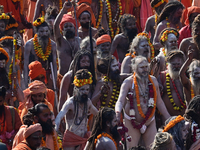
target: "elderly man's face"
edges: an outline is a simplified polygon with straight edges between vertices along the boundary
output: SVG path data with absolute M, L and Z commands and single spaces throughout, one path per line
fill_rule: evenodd
M 147 40 L 142 40 L 141 42 L 140 40 L 138 47 L 136 49 L 138 57 L 140 55 L 146 57 L 148 60 L 148 58 L 150 55 L 150 48 L 149 44 Z
M 39 28 L 37 32 L 38 37 L 44 38 L 48 38 L 50 34 L 50 30 L 48 26 L 43 26 L 45 27 L 39 27 Z
M 199 67 L 196 65 L 195 65 L 192 72 L 192 77 L 197 80 L 199 80 L 200 78 L 200 67 Z
M 89 29 L 89 23 L 91 19 L 90 14 L 87 12 L 83 12 L 80 16 L 80 17 L 79 21 L 82 27 L 82 28 Z
M 0 60 L 0 68 L 5 68 L 6 62 L 6 60 Z
M 110 42 L 107 42 L 103 43 L 97 46 L 98 48 L 98 52 L 100 56 L 100 57 L 104 58 L 108 56 L 109 54 L 110 49 L 111 47 L 111 43 Z
M 149 70 L 149 62 L 148 64 L 147 60 L 138 59 L 136 63 L 137 67 L 136 65 L 136 71 L 135 72 L 137 77 L 145 79 L 146 78 L 148 78 Z
M 34 104 L 35 105 L 39 103 L 44 102 L 45 96 L 45 94 L 43 93 L 39 93 L 35 94 L 31 94 L 31 97 Z
M 177 38 L 173 33 L 169 33 L 171 34 L 168 34 L 168 38 L 166 42 L 165 43 L 165 47 L 168 51 L 169 53 L 169 51 L 178 49 Z
M 80 59 L 80 68 L 83 69 L 89 69 L 90 65 L 90 61 L 89 56 L 85 55 L 81 57 L 83 58 Z

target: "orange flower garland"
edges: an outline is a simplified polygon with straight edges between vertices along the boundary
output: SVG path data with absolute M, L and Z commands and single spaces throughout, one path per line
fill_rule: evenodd
M 73 82 L 76 87 L 81 87 L 87 84 L 92 84 L 93 80 L 92 79 L 92 75 L 89 71 L 88 73 L 90 74 L 90 78 L 88 79 L 77 79 L 75 75 L 74 77 L 74 81 Z
M 167 24 L 166 22 L 167 28 L 170 28 L 170 22 L 168 22 L 168 17 L 166 17 Z M 179 26 L 180 25 L 176 24 L 176 28 L 179 32 L 180 28 L 179 30 Z
M 135 56 L 135 52 L 132 53 L 134 54 L 128 53 L 124 56 L 131 56 L 133 58 L 137 57 Z
M 112 39 L 113 39 L 115 35 L 114 32 L 113 28 L 112 27 L 112 15 L 111 8 L 109 0 L 106 0 L 108 11 L 108 16 L 109 24 L 109 28 L 111 32 L 111 35 Z M 122 13 L 122 7 L 121 2 L 122 1 L 118 0 L 119 12 L 119 19 L 121 17 Z M 117 34 L 119 34 L 119 27 L 117 27 L 116 35 Z
M 112 140 L 115 145 L 117 150 L 118 150 L 116 141 L 108 134 L 106 133 L 101 133 L 103 134 L 99 134 L 95 140 L 94 144 L 94 148 L 95 147 L 98 140 L 99 139 L 102 137 L 107 137 Z
M 16 27 L 17 28 L 18 27 L 18 23 L 16 22 L 17 23 L 7 25 L 5 30 L 9 30 L 11 28 Z
M 45 22 L 44 16 L 41 17 L 37 19 L 33 22 L 33 26 L 37 26 L 36 27 L 40 25 Z
M 166 57 L 166 53 L 165 48 L 162 48 L 162 51 L 165 57 Z
M 44 61 L 46 61 L 51 53 L 51 41 L 49 37 L 49 40 L 45 54 L 43 53 L 43 49 L 42 48 L 38 42 L 37 38 L 37 34 L 36 33 L 33 40 L 34 48 L 36 55 Z
M 60 146 L 60 140 L 61 142 L 60 138 L 57 137 L 56 139 L 55 133 L 52 134 L 52 135 L 54 146 L 54 150 L 57 150 L 62 149 L 63 149 L 62 146 L 62 141 L 61 144 Z M 42 136 L 41 145 L 42 147 L 46 147 L 46 142 Z M 59 149 L 58 149 L 57 142 L 58 139 L 59 147 Z
M 155 51 L 153 46 L 151 42 L 150 43 L 150 39 L 147 33 L 141 32 L 143 33 L 140 33 L 136 36 L 145 36 L 146 37 L 148 42 L 151 49 L 151 58 L 152 60 L 155 56 Z
M 168 31 L 170 30 L 166 30 L 162 35 L 160 39 L 163 41 L 161 42 L 163 42 L 167 41 L 168 37 L 168 34 L 172 33 L 173 34 L 177 37 L 177 32 L 176 32 L 173 30 Z
M 136 97 L 137 105 L 138 110 L 140 115 L 144 118 L 145 118 L 145 115 L 142 110 L 140 105 L 139 90 L 136 75 L 135 77 L 135 72 L 133 76 L 133 77 L 135 88 Z M 154 107 L 151 114 L 149 118 L 151 118 L 154 114 L 156 108 L 157 94 L 156 88 L 152 79 L 149 74 L 148 77 L 148 78 L 150 82 L 151 82 L 153 86 L 154 96 Z
M 3 19 L 7 19 L 5 20 L 10 19 L 10 16 L 4 13 L 3 12 L 0 16 L 0 20 Z
M 59 0 L 59 12 L 61 10 L 63 6 L 62 7 L 63 3 L 62 5 L 62 0 Z
M 96 26 L 97 30 L 98 29 L 102 18 L 103 7 L 103 3 L 102 0 L 99 0 L 99 5 L 100 7 L 98 19 Z
M 173 120 L 168 123 L 164 128 L 162 132 L 167 132 L 168 131 L 178 123 L 182 121 L 183 120 L 185 119 L 180 115 L 177 117 L 175 117 L 177 118 Z
M 1 38 L 0 37 L 0 42 L 8 39 L 12 40 L 15 39 L 11 36 L 5 36 Z

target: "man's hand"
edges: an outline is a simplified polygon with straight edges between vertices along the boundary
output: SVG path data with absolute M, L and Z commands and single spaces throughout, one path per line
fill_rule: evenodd
M 101 93 L 103 94 L 107 94 L 110 89 L 109 85 L 107 84 L 109 83 L 104 83 L 102 87 L 101 88 Z
M 192 47 L 190 46 L 189 45 L 188 52 L 188 59 L 191 60 L 193 59 L 194 54 L 194 50 L 190 48 Z

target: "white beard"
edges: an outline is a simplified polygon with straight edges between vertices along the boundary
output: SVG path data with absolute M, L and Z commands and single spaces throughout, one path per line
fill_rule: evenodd
M 168 67 L 168 69 L 170 77 L 174 80 L 174 79 L 178 79 L 179 77 L 179 71 L 174 71 L 172 68 L 172 66 L 169 62 Z

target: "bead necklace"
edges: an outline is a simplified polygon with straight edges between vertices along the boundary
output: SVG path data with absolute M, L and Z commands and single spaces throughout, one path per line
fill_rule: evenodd
M 166 17 L 167 24 L 166 22 L 167 26 L 167 28 L 168 28 L 172 27 L 170 26 L 170 22 L 168 21 L 168 17 Z M 179 32 L 180 28 L 178 24 L 177 25 L 176 23 L 176 28 Z
M 109 21 L 109 28 L 111 32 L 111 34 L 112 40 L 116 34 L 119 34 L 119 27 L 117 27 L 117 30 L 115 34 L 114 35 L 114 31 L 112 27 L 112 22 L 117 22 L 117 17 L 118 15 L 119 17 L 118 18 L 120 18 L 122 14 L 122 8 L 121 1 L 119 0 L 116 1 L 118 2 L 117 5 L 118 9 L 117 7 L 117 13 L 116 13 L 114 18 L 113 19 L 112 21 L 112 17 L 111 6 L 109 0 L 105 0 L 106 7 L 108 19 Z
M 186 102 L 182 100 L 180 96 L 176 86 L 173 80 L 170 78 L 169 74 L 168 72 L 166 75 L 166 82 L 167 92 L 168 98 L 169 98 L 171 103 L 173 106 L 174 110 L 182 111 L 183 108 L 186 108 Z M 170 83 L 170 79 L 171 79 L 172 83 L 178 98 L 181 104 L 181 106 L 180 107 L 176 105 L 176 103 L 174 101 L 171 91 Z
M 113 83 L 113 88 L 111 97 L 107 107 L 112 108 L 114 109 L 115 107 L 116 102 L 118 99 L 120 90 L 120 86 L 116 83 L 118 82 L 113 81 L 106 76 L 104 76 L 104 81 L 107 82 L 109 81 Z M 101 96 L 100 100 L 101 102 L 101 108 L 105 107 L 106 105 L 106 103 L 108 95 L 109 94 L 105 93 Z
M 50 55 L 51 53 L 51 41 L 49 37 L 48 41 L 49 39 L 48 43 L 45 54 L 44 55 L 43 50 L 41 46 L 38 41 L 37 36 L 37 35 L 36 33 L 33 40 L 34 48 L 36 55 L 44 61 L 46 61 Z
M 98 30 L 102 17 L 103 8 L 103 4 L 102 0 L 97 1 L 99 2 L 99 6 L 100 8 L 97 22 L 96 27 Z

